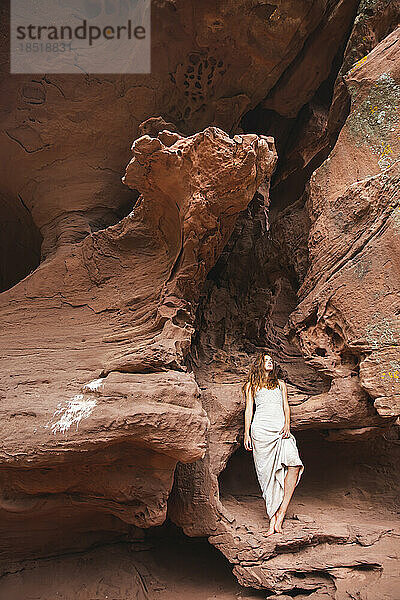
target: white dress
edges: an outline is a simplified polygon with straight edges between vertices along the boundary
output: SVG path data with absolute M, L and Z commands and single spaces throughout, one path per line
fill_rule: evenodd
M 288 466 L 301 466 L 298 472 L 297 485 L 304 470 L 304 466 L 300 458 L 295 438 L 291 432 L 289 437 L 285 438 L 279 432 L 284 426 L 285 420 L 282 391 L 279 386 L 274 389 L 262 388 L 257 391 L 254 398 L 256 410 L 251 424 L 250 433 L 252 441 L 254 463 L 257 475 L 266 505 L 267 513 L 270 519 L 279 507 L 283 499 L 284 493 L 284 479 L 286 475 Z

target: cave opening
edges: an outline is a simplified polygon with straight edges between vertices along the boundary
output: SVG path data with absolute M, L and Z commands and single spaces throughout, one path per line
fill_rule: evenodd
M 0 293 L 9 289 L 38 267 L 40 260 L 42 237 L 32 218 L 31 213 L 20 196 L 12 199 L 2 195 L 0 199 Z
M 87 235 L 107 228 L 119 222 L 131 213 L 138 201 L 140 195 L 137 190 L 124 190 L 120 201 L 114 209 L 97 208 L 86 212 L 84 218 L 88 224 L 82 227 L 71 228 L 65 227 L 66 232 L 61 234 L 57 242 L 54 237 L 58 231 L 63 229 L 62 223 L 68 223 L 82 219 L 82 214 L 76 212 L 70 212 L 60 217 L 58 227 L 53 227 L 54 232 L 47 241 L 43 244 L 43 236 L 33 219 L 30 211 L 20 194 L 14 199 L 2 195 L 0 199 L 0 293 L 11 288 L 36 269 L 45 258 L 55 250 L 60 241 L 77 243 Z M 44 236 L 54 223 L 43 228 Z
M 258 589 L 251 587 L 244 587 L 239 584 L 232 572 L 233 566 L 225 556 L 209 542 L 207 536 L 191 537 L 187 536 L 180 527 L 168 518 L 161 526 L 152 527 L 144 531 L 145 540 L 153 554 L 154 559 L 162 566 L 168 568 L 168 577 L 173 581 L 191 587 L 190 591 L 186 590 L 190 598 L 204 600 L 204 589 L 208 586 L 221 590 L 235 592 L 240 595 L 245 594 L 246 600 L 265 598 L 266 590 Z M 171 585 L 171 600 L 173 588 Z
M 322 357 L 326 356 L 327 352 L 325 348 L 320 348 L 318 347 L 314 350 L 317 355 Z
M 274 240 L 269 234 L 263 196 L 256 193 L 246 209 L 240 213 L 232 233 L 215 264 L 208 274 L 200 294 L 190 352 L 186 357 L 187 365 L 194 373 L 199 386 L 205 388 L 209 385 L 210 364 L 217 366 L 223 355 L 224 361 L 237 376 L 237 381 L 242 379 L 249 366 L 249 359 L 259 350 L 267 348 L 274 353 L 281 370 L 281 376 L 296 388 L 295 393 L 317 394 L 329 390 L 331 380 L 305 361 L 291 334 L 284 331 L 288 318 L 298 303 L 297 290 L 300 283 L 291 261 L 295 251 L 278 243 L 282 230 L 272 231 Z M 301 237 L 296 250 L 297 258 L 305 253 L 304 241 Z M 316 312 L 309 317 L 317 322 Z

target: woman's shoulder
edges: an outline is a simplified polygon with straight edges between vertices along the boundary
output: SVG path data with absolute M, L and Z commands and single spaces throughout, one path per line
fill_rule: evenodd
M 279 385 L 280 387 L 284 389 L 286 385 L 285 381 L 281 379 L 278 379 Z

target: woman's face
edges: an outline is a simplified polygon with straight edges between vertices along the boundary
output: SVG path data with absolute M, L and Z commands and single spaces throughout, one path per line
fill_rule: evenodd
M 273 368 L 273 361 L 270 355 L 265 355 L 264 359 L 264 363 L 266 371 L 268 372 L 272 370 Z

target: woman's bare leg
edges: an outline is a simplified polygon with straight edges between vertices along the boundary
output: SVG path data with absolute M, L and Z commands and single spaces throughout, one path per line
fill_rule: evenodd
M 284 480 L 284 496 L 281 504 L 273 517 L 276 517 L 275 526 L 275 531 L 279 533 L 283 533 L 282 524 L 286 511 L 295 488 L 299 470 L 301 466 L 289 466 Z
M 276 512 L 271 518 L 269 524 L 269 528 L 266 534 L 267 536 L 271 535 L 275 533 L 276 514 Z

